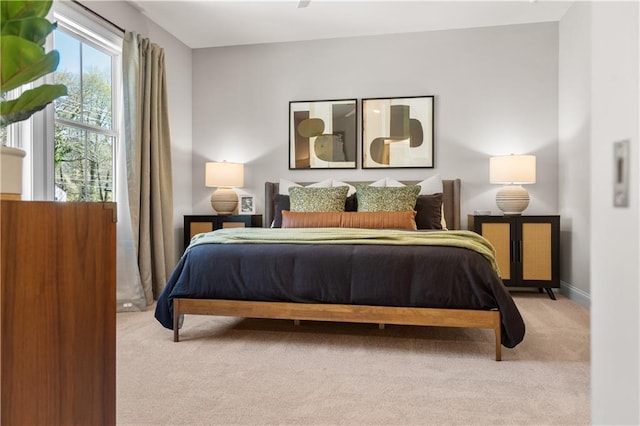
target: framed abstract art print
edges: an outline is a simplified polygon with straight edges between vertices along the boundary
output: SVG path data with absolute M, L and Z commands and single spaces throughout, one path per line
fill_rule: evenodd
M 362 168 L 434 168 L 434 96 L 417 96 L 401 98 L 370 98 L 362 100 Z
M 303 101 L 290 101 L 289 106 L 289 169 L 355 169 L 357 156 L 357 99 L 344 99 L 342 100 Z

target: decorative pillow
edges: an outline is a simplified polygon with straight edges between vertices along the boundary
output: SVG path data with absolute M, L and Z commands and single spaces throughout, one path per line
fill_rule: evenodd
M 416 212 L 415 221 L 418 229 L 443 229 L 442 224 L 442 203 L 443 193 L 438 194 L 424 195 L 418 195 L 415 208 Z
M 274 194 L 273 200 L 274 204 L 274 215 L 273 222 L 271 226 L 273 228 L 278 228 L 282 227 L 282 211 L 286 210 L 290 210 L 290 197 L 287 195 L 278 194 Z
M 444 211 L 444 202 L 441 207 L 441 229 L 444 230 L 448 230 L 447 225 L 446 219 Z
M 349 188 L 345 186 L 339 186 L 337 187 L 322 188 L 310 187 L 292 187 L 289 189 L 290 195 L 290 211 L 297 212 L 342 212 L 345 208 L 346 196 Z
M 282 213 L 282 228 L 307 228 L 330 227 L 340 227 L 340 224 L 342 212 L 294 212 L 283 210 Z
M 282 210 L 282 228 L 307 228 L 330 227 L 357 228 L 380 229 L 403 229 L 416 230 L 415 211 L 383 212 L 294 212 Z
M 282 228 L 282 219 L 283 221 L 282 211 L 286 210 L 289 211 L 290 209 L 290 199 L 289 195 L 278 194 L 274 194 L 273 200 L 274 208 L 274 213 L 273 220 L 271 226 L 273 228 Z M 357 199 L 354 191 L 354 194 L 346 198 L 345 205 L 345 211 L 352 212 L 357 212 Z
M 415 218 L 417 212 L 411 211 L 392 211 L 390 212 L 345 212 L 341 214 L 340 227 L 347 228 L 391 229 L 404 229 L 417 230 Z
M 356 189 L 353 185 L 333 179 L 330 186 L 332 187 L 343 186 L 347 186 L 349 189 L 346 197 L 350 197 L 356 194 Z
M 397 187 L 376 187 L 365 185 L 357 185 L 357 193 L 358 212 L 375 211 L 413 211 L 415 206 L 420 187 L 416 185 Z
M 350 212 L 356 212 L 357 210 L 357 195 L 355 190 L 353 195 L 347 197 L 345 204 L 345 211 Z

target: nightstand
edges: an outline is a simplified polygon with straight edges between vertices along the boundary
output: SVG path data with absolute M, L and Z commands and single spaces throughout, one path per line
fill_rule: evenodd
M 534 287 L 545 290 L 551 299 L 555 299 L 552 288 L 560 288 L 559 267 L 559 252 L 560 216 L 484 216 L 468 215 L 468 229 L 481 234 L 492 243 L 496 251 L 496 260 L 500 269 L 504 284 L 508 287 Z
M 237 227 L 262 227 L 262 215 L 184 215 L 184 251 L 188 246 L 190 241 L 193 236 L 199 233 L 210 232 L 217 229 Z

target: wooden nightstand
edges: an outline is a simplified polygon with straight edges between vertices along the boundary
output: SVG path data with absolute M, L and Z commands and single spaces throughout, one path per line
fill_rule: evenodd
M 186 250 L 192 237 L 197 234 L 224 228 L 241 227 L 262 227 L 262 215 L 184 215 L 184 249 Z
M 535 287 L 546 290 L 549 297 L 555 300 L 555 296 L 551 288 L 560 288 L 559 267 L 559 248 L 560 216 L 480 216 L 468 215 L 468 229 L 480 234 L 490 241 L 496 250 L 496 259 L 505 285 L 511 287 Z

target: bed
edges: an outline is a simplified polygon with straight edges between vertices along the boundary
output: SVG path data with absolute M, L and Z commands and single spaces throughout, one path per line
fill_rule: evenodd
M 514 347 L 524 338 L 524 323 L 513 300 L 499 278 L 492 247 L 481 237 L 468 231 L 460 231 L 460 180 L 442 180 L 441 211 L 449 230 L 442 231 L 373 229 L 342 228 L 335 225 L 310 228 L 268 229 L 226 229 L 196 236 L 174 270 L 157 302 L 155 317 L 165 327 L 174 331 L 174 341 L 178 342 L 182 318 L 188 314 L 277 319 L 348 322 L 424 326 L 463 327 L 491 329 L 495 336 L 495 360 L 502 360 L 501 346 Z M 291 226 L 290 213 L 279 203 L 283 198 L 278 183 L 268 181 L 265 185 L 265 224 L 283 226 L 283 217 Z M 335 217 L 354 217 L 361 214 L 340 213 Z M 330 214 L 322 214 L 321 221 L 330 220 Z M 409 187 L 419 182 L 402 182 Z

